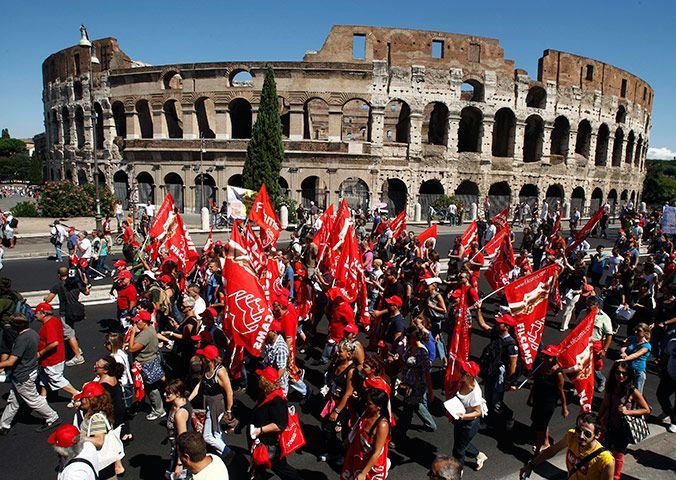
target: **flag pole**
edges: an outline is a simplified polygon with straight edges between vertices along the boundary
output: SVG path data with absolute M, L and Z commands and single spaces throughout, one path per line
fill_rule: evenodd
M 495 294 L 503 290 L 506 286 L 507 285 L 503 285 L 503 286 L 493 291 L 487 295 L 476 302 L 467 309 L 469 309 L 473 308 Z
M 88 269 L 89 268 L 100 275 L 105 277 L 105 274 L 97 270 L 90 265 L 88 265 Z M 70 254 L 67 252 L 59 248 L 59 249 L 63 255 L 64 254 L 68 257 L 70 257 Z
M 528 380 L 532 378 L 531 376 L 539 370 L 542 366 L 544 362 L 540 362 L 530 373 L 530 375 L 526 377 L 522 383 L 517 387 L 517 390 L 521 389 L 528 381 Z

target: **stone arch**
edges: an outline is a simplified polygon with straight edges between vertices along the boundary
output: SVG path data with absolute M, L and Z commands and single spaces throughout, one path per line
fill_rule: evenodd
M 597 137 L 595 156 L 595 166 L 605 166 L 607 162 L 608 147 L 609 137 L 609 127 L 604 123 L 600 125 L 598 130 Z
M 327 102 L 320 98 L 315 97 L 307 100 L 304 105 L 304 138 L 315 140 L 327 140 L 329 131 L 329 107 Z
M 126 138 L 126 118 L 124 104 L 119 101 L 114 101 L 111 107 L 115 128 L 115 132 L 117 137 Z
M 135 108 L 137 113 L 139 127 L 141 135 L 141 138 L 153 138 L 153 121 L 150 106 L 148 100 L 142 99 L 136 102 Z
M 542 119 L 539 115 L 533 114 L 526 119 L 523 148 L 523 161 L 527 163 L 540 161 L 542 155 L 544 132 L 544 123 Z
M 469 106 L 462 109 L 460 116 L 460 120 L 458 130 L 458 152 L 480 152 L 481 139 L 482 135 L 482 128 L 483 114 L 478 108 Z
M 488 194 L 490 205 L 489 215 L 492 217 L 499 213 L 510 206 L 512 190 L 507 181 L 500 181 L 492 184 L 489 188 Z
M 602 188 L 598 187 L 593 190 L 591 197 L 590 206 L 590 214 L 596 212 L 601 207 L 603 200 L 603 193 Z
M 551 213 L 555 207 L 557 202 L 562 205 L 564 201 L 564 191 L 563 187 L 559 184 L 553 184 L 548 187 L 545 196 L 545 200 L 549 205 Z
M 538 199 L 539 190 L 536 184 L 526 184 L 521 187 L 519 194 L 519 203 L 526 203 L 532 208 L 537 203 Z
M 632 162 L 635 144 L 635 138 L 633 130 L 631 130 L 628 135 L 627 139 L 627 143 L 625 151 L 625 163 L 631 166 Z
M 72 169 L 68 168 L 66 168 L 65 171 L 65 180 L 72 182 L 73 182 L 73 176 Z
M 249 71 L 243 68 L 239 68 L 232 71 L 229 76 L 229 83 L 231 87 L 249 87 L 253 86 L 253 74 Z
M 429 205 L 433 205 L 438 198 L 444 194 L 444 188 L 439 179 L 430 179 L 422 182 L 419 191 L 419 202 L 421 205 L 423 213 L 425 213 Z
M 164 178 L 165 191 L 173 196 L 176 207 L 179 212 L 183 213 L 184 209 L 184 183 L 182 177 L 178 173 L 174 172 L 169 172 Z
M 61 137 L 59 116 L 60 116 L 56 109 L 52 109 L 50 112 L 50 118 L 51 122 L 50 123 L 52 138 L 53 144 L 57 144 L 61 143 Z
M 360 178 L 356 177 L 349 177 L 340 184 L 339 191 L 339 196 L 347 202 L 348 206 L 352 209 L 356 209 L 360 208 L 365 212 L 369 210 L 370 197 L 369 188 L 366 182 Z
M 639 166 L 641 161 L 641 158 L 643 153 L 642 149 L 643 143 L 643 139 L 642 134 L 639 134 L 637 143 L 636 144 L 636 149 L 634 159 L 634 164 L 635 166 Z
M 197 175 L 196 176 L 194 182 L 194 211 L 197 213 L 201 212 L 202 207 L 210 208 L 212 204 L 216 205 L 216 183 L 213 177 L 207 173 L 202 173 Z
M 95 129 L 95 149 L 102 149 L 104 146 L 104 127 L 103 123 L 104 121 L 103 114 L 103 110 L 101 104 L 97 102 L 94 103 L 94 108 L 96 116 Z
M 547 92 L 543 87 L 538 85 L 530 86 L 528 93 L 526 97 L 526 106 L 528 107 L 542 109 L 546 108 L 547 98 Z
M 629 194 L 628 190 L 623 190 L 620 196 L 620 201 L 623 202 L 627 202 L 629 195 Z
M 565 158 L 568 154 L 569 147 L 570 127 L 570 123 L 565 116 L 558 116 L 555 120 L 550 139 L 551 143 L 551 155 L 559 155 Z
M 371 108 L 369 103 L 362 99 L 354 98 L 344 102 L 342 109 L 342 116 L 341 137 L 342 141 L 371 141 Z
M 151 202 L 151 204 L 155 204 L 155 186 L 154 179 L 150 173 L 143 171 L 139 172 L 136 178 L 138 193 L 138 197 L 139 203 L 144 204 Z
M 514 112 L 509 108 L 505 107 L 498 110 L 495 115 L 493 127 L 492 155 L 498 157 L 514 157 L 514 149 L 516 125 L 516 118 Z
M 63 144 L 67 145 L 71 144 L 71 137 L 70 133 L 71 129 L 70 113 L 67 107 L 63 106 L 61 110 L 61 114 L 63 130 Z
M 574 188 L 571 194 L 571 212 L 576 208 L 582 213 L 584 208 L 585 200 L 585 192 L 583 187 L 579 186 Z
M 252 127 L 252 108 L 250 102 L 242 98 L 234 98 L 229 104 L 229 113 L 231 122 L 232 134 L 232 139 L 247 139 L 251 137 Z
M 313 201 L 319 208 L 325 208 L 326 190 L 323 181 L 317 176 L 312 175 L 305 178 L 301 183 L 301 200 L 304 207 L 308 209 Z
M 123 208 L 126 209 L 129 207 L 129 196 L 130 198 L 129 180 L 127 172 L 123 170 L 117 170 L 113 176 L 113 190 L 115 198 L 121 200 Z
M 479 189 L 478 184 L 474 182 L 469 180 L 463 180 L 458 186 L 455 191 L 455 196 L 462 202 L 466 204 L 468 208 L 472 203 L 476 203 L 478 206 L 479 198 Z
M 615 121 L 617 123 L 625 123 L 627 114 L 626 108 L 624 105 L 620 105 L 618 109 L 616 114 Z
M 77 170 L 77 176 L 78 184 L 80 185 L 84 185 L 88 183 L 89 183 L 86 172 L 84 169 L 85 168 L 81 168 Z
M 240 174 L 235 174 L 230 177 L 229 178 L 227 184 L 228 185 L 233 187 L 244 188 L 244 180 L 242 175 Z
M 208 97 L 200 97 L 195 102 L 195 112 L 197 120 L 199 137 L 204 138 L 211 139 L 216 138 L 214 128 L 216 123 L 215 106 L 213 100 Z
M 163 74 L 162 81 L 162 88 L 166 90 L 177 90 L 183 88 L 183 80 L 179 72 L 174 70 L 170 70 Z
M 75 101 L 79 101 L 83 99 L 83 86 L 81 81 L 77 80 L 73 82 L 73 87 L 74 99 Z
M 587 159 L 589 158 L 590 152 L 591 139 L 592 129 L 591 125 L 589 121 L 585 119 L 579 122 L 576 136 L 575 153 L 580 155 Z
M 622 129 L 618 127 L 615 133 L 612 154 L 612 166 L 617 167 L 621 166 L 622 160 L 622 156 L 624 149 L 623 140 L 624 142 L 624 133 Z
M 170 138 L 183 138 L 183 132 L 182 109 L 180 103 L 174 99 L 169 99 L 164 103 L 163 108 L 165 123 L 169 139 Z
M 288 197 L 290 193 L 290 190 L 288 182 L 285 178 L 280 175 L 278 179 L 279 184 L 280 188 L 280 194 L 283 196 Z
M 83 148 L 85 144 L 86 139 L 85 138 L 84 113 L 84 111 L 82 107 L 78 105 L 75 110 L 74 120 L 75 124 L 76 144 L 78 148 Z
M 409 143 L 410 137 L 410 121 L 411 111 L 409 106 L 405 101 L 398 99 L 393 99 L 388 102 L 385 108 L 384 117 L 384 129 L 383 136 L 384 142 L 405 143 Z
M 636 205 L 636 192 L 634 191 L 632 191 L 630 197 L 630 202 L 634 204 L 634 208 L 636 208 L 635 203 Z
M 613 189 L 612 188 L 608 194 L 607 200 L 610 205 L 611 209 L 611 215 L 614 215 L 616 207 L 618 200 L 618 195 L 617 190 Z
M 446 145 L 448 134 L 448 117 L 449 111 L 447 106 L 442 102 L 431 102 L 425 106 L 423 113 L 423 119 L 422 134 L 423 142 L 435 145 Z
M 380 201 L 388 204 L 388 210 L 391 214 L 395 215 L 406 209 L 408 196 L 408 189 L 405 183 L 401 180 L 397 178 L 389 178 L 383 183 Z
M 476 79 L 468 79 L 463 82 L 461 86 L 460 97 L 461 100 L 475 102 L 484 102 L 484 86 L 482 82 Z

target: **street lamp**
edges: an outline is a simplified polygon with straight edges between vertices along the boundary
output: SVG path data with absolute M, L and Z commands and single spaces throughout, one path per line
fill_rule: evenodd
M 96 130 L 97 116 L 94 104 L 93 85 L 93 65 L 101 63 L 96 56 L 95 47 L 89 38 L 85 25 L 81 25 L 80 29 L 81 37 L 79 42 L 79 46 L 88 50 L 89 54 L 89 83 L 90 109 L 92 149 L 94 168 L 95 198 L 96 212 L 95 218 L 97 231 L 102 228 L 102 221 L 100 200 L 99 193 L 99 178 L 98 161 L 96 149 Z

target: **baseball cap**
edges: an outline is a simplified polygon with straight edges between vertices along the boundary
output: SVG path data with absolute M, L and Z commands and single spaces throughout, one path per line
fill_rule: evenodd
M 213 338 L 212 334 L 208 331 L 204 330 L 197 335 L 192 336 L 191 339 L 196 342 L 197 341 L 201 341 L 207 343 L 211 343 L 213 342 Z
M 386 299 L 385 298 L 385 303 L 389 305 L 394 305 L 398 307 L 402 307 L 403 303 L 402 299 L 398 296 L 394 295 L 390 297 Z
M 150 270 L 146 270 L 143 272 L 143 276 L 145 276 L 153 280 L 157 280 L 156 279 L 155 273 Z
M 170 283 L 172 282 L 172 278 L 168 275 L 166 274 L 164 274 L 157 277 L 157 280 L 164 283 Z
M 46 302 L 41 302 L 35 307 L 34 311 L 35 313 L 40 312 L 51 312 L 53 309 L 52 305 Z
M 85 268 L 89 267 L 88 266 L 88 260 L 85 258 L 81 258 L 79 261 L 79 263 L 80 267 Z
M 87 398 L 96 397 L 100 396 L 106 393 L 105 388 L 98 382 L 93 381 L 85 384 L 83 386 L 81 393 L 77 394 L 72 398 L 75 400 L 79 400 L 83 398 Z
M 196 351 L 196 354 L 203 356 L 208 359 L 212 360 L 216 359 L 219 355 L 219 353 L 217 347 L 213 345 L 208 345 L 203 348 Z
M 132 322 L 144 321 L 145 322 L 150 323 L 152 319 L 152 316 L 150 312 L 141 310 L 143 311 L 139 311 L 137 315 L 132 318 Z
M 560 353 L 560 348 L 556 345 L 547 345 L 541 352 L 541 354 L 552 357 L 558 357 Z
M 122 270 L 118 275 L 118 279 L 126 279 L 124 278 L 132 279 L 133 277 L 133 275 L 127 270 Z
M 258 369 L 254 372 L 260 376 L 271 382 L 275 382 L 279 380 L 279 375 L 278 370 L 271 366 L 269 366 L 262 369 Z
M 127 263 L 126 261 L 122 259 L 118 259 L 113 263 L 113 267 L 124 267 L 128 264 Z
M 217 247 L 219 247 L 223 246 L 223 242 L 220 240 L 216 240 L 214 245 Z
M 206 313 L 209 317 L 210 316 L 215 319 L 218 317 L 218 313 L 216 309 L 213 307 L 209 307 L 205 309 L 205 310 L 202 314 L 203 317 Z
M 359 330 L 356 324 L 352 323 L 348 323 L 344 328 L 344 331 L 350 333 L 355 333 L 355 334 L 359 332 Z
M 63 448 L 74 446 L 76 443 L 76 438 L 81 434 L 78 428 L 71 424 L 65 424 L 67 425 L 62 425 L 55 430 L 48 438 L 49 443 Z
M 460 365 L 461 369 L 466 373 L 476 378 L 479 374 L 480 372 L 480 368 L 478 364 L 476 362 L 472 361 L 464 361 L 460 363 Z
M 496 322 L 505 324 L 509 326 L 514 326 L 516 322 L 512 315 L 505 313 L 500 313 L 495 316 L 495 320 Z
M 270 331 L 280 332 L 283 331 L 282 325 L 281 321 L 277 320 L 273 320 L 270 326 Z

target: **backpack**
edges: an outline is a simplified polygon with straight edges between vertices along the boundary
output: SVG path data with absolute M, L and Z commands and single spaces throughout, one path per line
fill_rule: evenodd
M 18 224 L 18 220 L 16 217 L 12 217 L 9 223 L 9 226 L 14 229 L 15 228 L 17 228 Z
M 502 347 L 503 343 L 498 336 L 491 339 L 488 345 L 483 350 L 479 359 L 480 373 L 481 378 L 487 379 L 485 378 L 493 377 L 498 375 L 500 366 L 502 363 Z
M 32 308 L 26 302 L 25 298 L 21 297 L 17 299 L 15 312 L 18 314 L 21 314 L 26 317 L 29 322 L 32 322 L 35 318 L 34 312 Z

